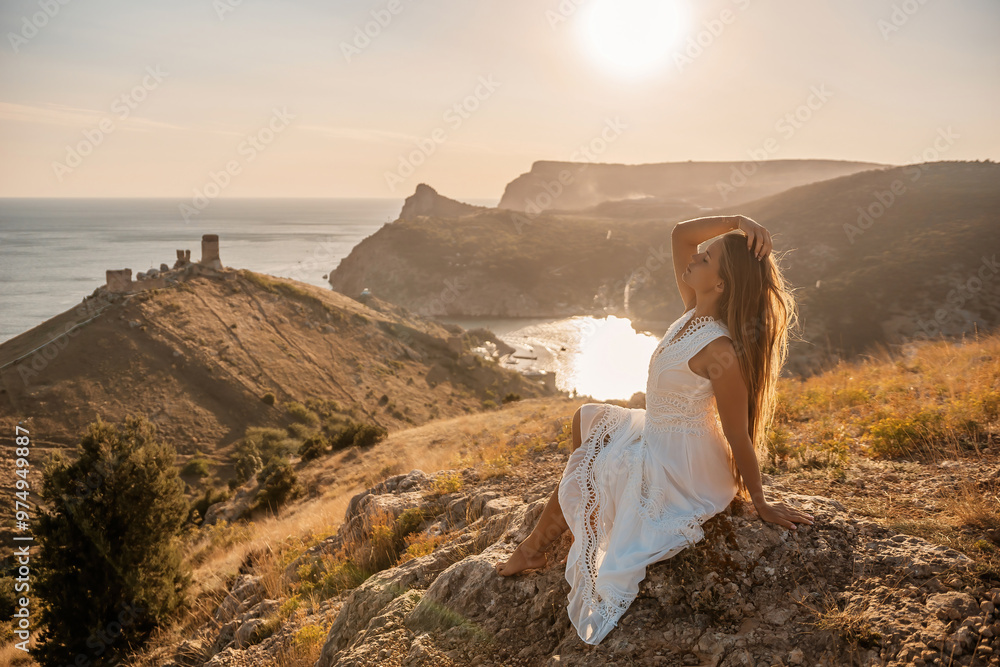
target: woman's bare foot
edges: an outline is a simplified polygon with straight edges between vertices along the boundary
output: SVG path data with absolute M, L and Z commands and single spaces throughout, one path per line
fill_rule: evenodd
M 544 553 L 538 553 L 532 556 L 527 554 L 523 544 L 517 547 L 505 563 L 499 563 L 494 567 L 497 573 L 504 576 L 510 576 L 527 569 L 531 569 L 543 567 L 546 563 L 547 559 Z

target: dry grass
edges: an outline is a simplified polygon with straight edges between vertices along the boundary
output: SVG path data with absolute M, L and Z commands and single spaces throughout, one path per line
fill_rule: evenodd
M 570 417 L 583 399 L 529 399 L 506 404 L 498 410 L 433 422 L 393 434 L 364 452 L 352 448 L 314 461 L 299 472 L 303 484 L 320 490 L 318 496 L 289 507 L 280 515 L 249 524 L 244 531 L 225 525 L 206 531 L 189 552 L 195 567 L 194 606 L 174 626 L 163 631 L 146 656 L 156 655 L 155 645 L 169 646 L 195 634 L 195 630 L 207 624 L 243 561 L 253 553 L 254 572 L 264 578 L 268 597 L 289 602 L 274 622 L 282 622 L 297 609 L 314 611 L 323 599 L 357 585 L 372 573 L 440 548 L 451 536 L 401 535 L 400 527 L 387 512 L 374 512 L 347 537 L 340 552 L 322 556 L 299 572 L 301 581 L 288 585 L 281 576 L 290 561 L 338 529 L 351 496 L 387 477 L 419 468 L 427 473 L 473 466 L 480 480 L 516 472 L 527 456 L 550 449 L 570 453 Z M 929 343 L 902 359 L 883 353 L 849 364 L 843 362 L 823 375 L 801 382 L 781 380 L 779 410 L 770 439 L 772 460 L 761 462 L 764 469 L 823 484 L 842 483 L 849 469 L 876 476 L 889 459 L 917 467 L 946 458 L 984 457 L 981 448 L 991 444 L 1000 406 L 1000 336 L 991 336 L 973 344 Z M 963 552 L 979 551 L 984 567 L 998 567 L 997 552 L 981 544 L 983 531 L 1000 531 L 1000 490 L 975 487 L 970 482 L 944 504 L 939 516 L 924 517 L 890 495 L 847 498 L 842 491 L 826 493 L 850 503 L 851 509 Z M 854 646 L 864 646 L 874 638 L 862 612 L 829 604 L 816 612 L 820 628 L 834 631 Z M 300 665 L 315 663 L 326 627 L 306 625 L 298 630 L 277 664 Z M 470 553 L 487 546 L 504 526 L 466 515 L 473 537 Z M 461 476 L 441 475 L 431 496 L 461 490 Z M 151 659 L 134 665 L 158 664 Z
M 297 596 L 305 610 L 315 610 L 324 599 L 360 584 L 367 576 L 398 562 L 392 536 L 398 531 L 388 515 L 376 513 L 354 535 L 348 535 L 341 552 L 323 556 L 305 572 L 306 580 L 288 586 L 281 578 L 287 564 L 340 527 L 350 498 L 388 476 L 420 469 L 428 473 L 456 467 L 454 462 L 470 456 L 481 462 L 506 460 L 508 466 L 514 465 L 533 447 L 541 449 L 542 439 L 533 440 L 533 435 L 560 429 L 582 400 L 558 399 L 527 399 L 506 404 L 500 410 L 441 420 L 391 434 L 386 439 L 364 452 L 352 448 L 314 461 L 299 471 L 301 483 L 321 488 L 320 496 L 289 506 L 280 514 L 247 524 L 242 528 L 224 525 L 206 531 L 187 551 L 194 565 L 192 605 L 175 624 L 156 633 L 144 654 L 131 663 L 135 667 L 151 667 L 164 657 L 165 650 L 195 635 L 201 627 L 215 624 L 212 615 L 227 593 L 242 563 L 250 556 L 255 574 L 261 576 L 269 598 L 284 600 Z M 305 641 L 282 658 L 289 665 L 305 664 L 316 650 Z M 407 559 L 447 541 L 415 538 L 401 549 L 404 553 L 414 547 Z M 518 454 L 504 458 L 503 446 L 514 436 L 524 440 Z M 478 533 L 480 541 L 489 539 L 494 531 Z M 443 494 L 452 482 L 442 478 Z
M 829 371 L 801 382 L 784 378 L 779 384 L 779 403 L 771 440 L 772 462 L 783 470 L 814 466 L 839 467 L 852 455 L 876 459 L 904 458 L 928 462 L 980 453 L 980 449 L 995 429 L 1000 409 L 1000 333 L 962 344 L 931 342 L 912 347 L 904 354 L 894 355 L 882 347 L 879 352 L 854 363 L 841 362 Z

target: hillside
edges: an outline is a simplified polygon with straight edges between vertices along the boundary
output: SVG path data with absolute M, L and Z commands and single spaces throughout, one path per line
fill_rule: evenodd
M 840 357 L 850 357 L 876 345 L 892 345 L 940 331 L 950 336 L 990 329 L 1000 324 L 1000 281 L 986 249 L 1000 247 L 1000 165 L 988 162 L 942 162 L 867 171 L 793 188 L 765 198 L 700 214 L 746 214 L 771 230 L 777 252 L 788 252 L 781 262 L 801 305 L 802 340 L 792 346 L 789 370 L 806 375 Z M 334 289 L 350 294 L 368 286 L 375 294 L 423 314 L 475 317 L 555 317 L 612 314 L 630 318 L 638 329 L 660 334 L 681 310 L 670 258 L 669 229 L 688 215 L 652 220 L 642 215 L 635 219 L 601 217 L 592 212 L 524 214 L 496 209 L 459 218 L 425 217 L 391 223 L 357 245 L 329 277 Z M 875 212 L 870 224 L 858 210 Z M 889 203 L 879 214 L 879 196 Z
M 801 185 L 885 166 L 877 163 L 831 160 L 764 160 L 744 162 L 712 162 L 694 161 L 632 165 L 607 163 L 535 161 L 528 172 L 517 177 L 506 186 L 498 208 L 527 212 L 543 210 L 575 211 L 621 200 L 625 212 L 635 213 L 633 200 L 644 200 L 646 212 L 655 217 L 673 213 L 695 217 L 698 211 L 728 205 L 736 205 Z M 615 205 L 600 212 L 615 217 Z
M 766 497 L 808 510 L 817 520 L 793 531 L 759 520 L 752 505 L 737 501 L 704 524 L 704 539 L 672 558 L 653 564 L 619 626 L 597 647 L 586 646 L 576 635 L 564 610 L 568 587 L 560 561 L 571 546 L 569 532 L 549 548 L 546 565 L 506 579 L 492 570 L 532 528 L 569 457 L 569 421 L 580 400 L 534 399 L 512 403 L 497 412 L 460 417 L 397 432 L 365 456 L 399 463 L 357 485 L 361 461 L 340 455 L 311 464 L 317 475 L 332 475 L 321 496 L 288 508 L 281 517 L 230 528 L 214 526 L 190 533 L 189 557 L 197 566 L 198 604 L 129 665 L 281 666 L 642 664 L 661 665 L 996 665 L 1000 650 L 1000 334 L 961 344 L 940 342 L 910 347 L 906 354 L 846 363 L 804 382 L 782 378 L 770 458 L 761 461 Z
M 399 215 L 399 219 L 411 219 L 421 216 L 459 217 L 485 211 L 489 207 L 477 206 L 468 204 L 442 196 L 434 188 L 422 183 L 417 185 L 414 194 L 406 199 Z
M 200 452 L 208 461 L 212 474 L 223 482 L 231 476 L 230 452 L 249 427 L 284 427 L 294 421 L 289 404 L 315 400 L 335 403 L 359 420 L 384 427 L 389 431 L 482 409 L 486 400 L 499 404 L 509 392 L 526 397 L 545 395 L 546 389 L 518 374 L 491 364 L 468 351 L 489 332 L 465 332 L 459 327 L 446 328 L 373 297 L 364 303 L 318 287 L 243 270 L 224 269 L 218 276 L 197 276 L 171 287 L 123 295 L 99 288 L 82 304 L 0 345 L 0 420 L 10 429 L 21 419 L 34 436 L 34 456 L 76 445 L 86 424 L 99 414 L 107 421 L 118 421 L 131 412 L 144 414 L 176 449 L 183 463 Z M 69 334 L 59 335 L 75 322 L 87 322 Z

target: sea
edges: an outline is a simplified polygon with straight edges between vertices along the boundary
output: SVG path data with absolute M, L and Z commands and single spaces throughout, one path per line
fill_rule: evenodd
M 326 277 L 356 244 L 398 218 L 403 199 L 218 199 L 187 220 L 180 212 L 181 199 L 50 199 L 0 198 L 0 344 L 76 305 L 105 282 L 105 270 L 131 268 L 133 277 L 139 272 L 175 263 L 177 249 L 190 249 L 193 262 L 200 258 L 202 234 L 218 235 L 223 265 L 290 278 L 329 289 Z M 648 360 L 659 339 L 633 331 L 627 319 L 575 317 L 552 320 L 439 318 L 469 328 L 485 326 L 519 350 L 520 367 L 556 371 L 556 387 L 597 399 L 626 398 L 644 389 Z M 493 207 L 499 200 L 466 199 L 468 203 Z

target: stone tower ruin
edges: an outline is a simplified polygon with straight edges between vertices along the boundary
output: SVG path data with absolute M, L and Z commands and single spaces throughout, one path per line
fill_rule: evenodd
M 125 269 L 115 270 L 112 269 L 106 270 L 106 282 L 108 291 L 115 293 L 126 293 L 132 291 L 133 287 L 132 271 L 129 267 Z
M 219 238 L 217 234 L 205 234 L 202 236 L 201 249 L 201 259 L 199 263 L 203 266 L 217 270 L 221 270 L 223 266 L 219 257 Z

